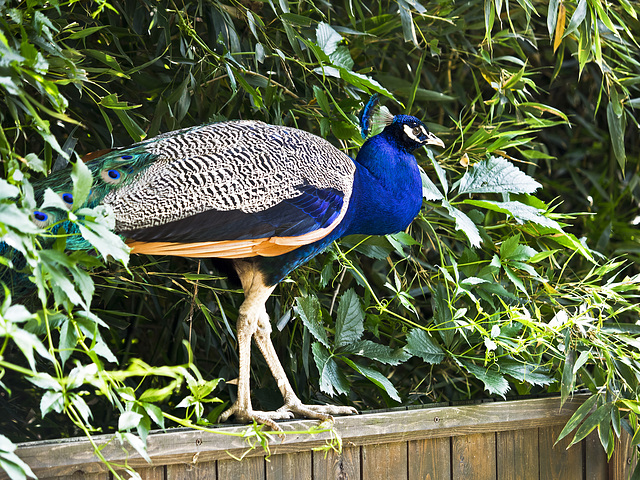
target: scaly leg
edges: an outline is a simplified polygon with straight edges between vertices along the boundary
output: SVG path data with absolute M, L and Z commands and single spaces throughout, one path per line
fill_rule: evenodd
M 240 308 L 237 323 L 237 332 L 239 356 L 239 370 L 237 400 L 232 406 L 220 415 L 219 421 L 224 422 L 233 414 L 240 422 L 250 422 L 254 420 L 259 423 L 267 425 L 274 430 L 281 430 L 273 420 L 292 418 L 292 414 L 288 412 L 266 412 L 253 410 L 250 395 L 250 358 L 251 340 L 257 329 L 260 317 L 266 317 L 268 322 L 268 315 L 266 311 L 265 304 L 274 288 L 273 286 L 265 286 L 259 275 L 254 274 L 253 269 L 239 268 L 245 263 L 236 266 L 240 276 L 245 294 L 245 299 Z
M 278 358 L 274 347 L 270 337 L 271 329 L 271 325 L 268 317 L 261 317 L 258 322 L 258 327 L 254 335 L 254 339 L 265 359 L 276 381 L 284 400 L 284 405 L 276 412 L 291 412 L 296 415 L 314 419 L 325 420 L 332 419 L 331 415 L 340 415 L 357 414 L 357 410 L 352 407 L 328 405 L 306 405 L 301 402 L 295 393 Z
M 234 265 L 241 280 L 245 295 L 245 299 L 239 310 L 237 325 L 237 331 L 239 354 L 238 398 L 232 406 L 220 415 L 219 421 L 223 422 L 233 415 L 241 422 L 255 421 L 267 425 L 274 430 L 281 430 L 273 420 L 292 418 L 294 414 L 305 417 L 323 420 L 332 419 L 331 415 L 352 414 L 358 413 L 355 408 L 325 405 L 304 405 L 295 394 L 288 380 L 285 372 L 278 358 L 270 338 L 271 326 L 265 303 L 275 287 L 265 285 L 262 275 L 250 261 L 236 261 Z M 253 410 L 250 397 L 250 350 L 253 337 L 265 359 L 276 381 L 284 400 L 284 405 L 276 411 L 269 412 Z

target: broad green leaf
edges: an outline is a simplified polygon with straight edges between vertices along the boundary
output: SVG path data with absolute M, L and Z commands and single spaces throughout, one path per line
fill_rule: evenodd
M 330 55 L 335 52 L 338 47 L 338 45 L 344 38 L 327 23 L 321 22 L 316 29 L 316 38 L 318 46 L 321 48 L 326 55 Z
M 320 375 L 320 387 L 322 391 L 332 396 L 336 394 L 346 394 L 349 390 L 349 384 L 343 373 L 334 359 L 327 349 L 318 342 L 314 342 L 312 346 L 312 351 L 315 363 Z
M 563 231 L 561 227 L 556 221 L 544 216 L 545 211 L 541 209 L 516 201 L 501 202 L 488 200 L 464 200 L 463 203 L 510 215 L 520 224 L 530 222 L 559 231 Z
M 364 313 L 361 306 L 359 298 L 353 289 L 349 289 L 340 298 L 337 314 L 335 329 L 335 346 L 340 347 L 358 341 L 361 337 L 364 330 Z
M 463 232 L 469 240 L 471 247 L 480 247 L 482 240 L 478 228 L 472 220 L 462 211 L 454 207 L 448 202 L 448 201 L 444 200 L 441 202 L 448 212 L 455 221 L 455 229 Z
M 407 337 L 407 342 L 406 351 L 412 355 L 420 357 L 426 362 L 430 364 L 439 364 L 444 360 L 445 354 L 441 347 L 435 342 L 428 332 L 414 327 L 409 333 Z
M 326 331 L 322 323 L 321 318 L 320 304 L 317 298 L 313 295 L 309 295 L 305 297 L 296 297 L 296 303 L 294 307 L 294 311 L 302 321 L 305 326 L 317 340 L 321 342 L 325 347 L 329 348 L 329 342 Z
M 500 372 L 508 375 L 521 382 L 526 382 L 532 385 L 550 385 L 556 381 L 549 373 L 547 369 L 538 365 L 511 360 L 503 360 L 499 362 Z
M 128 429 L 136 428 L 142 418 L 141 414 L 131 411 L 126 411 L 121 414 L 118 420 L 118 430 L 121 431 L 130 430 Z
M 408 353 L 403 349 L 399 349 L 393 350 L 391 347 L 373 342 L 369 340 L 361 340 L 344 347 L 341 351 L 345 353 L 350 353 L 386 364 L 393 365 L 397 365 L 404 362 L 409 359 L 412 355 Z
M 469 361 L 458 359 L 456 359 L 456 362 L 461 365 L 470 373 L 475 377 L 483 382 L 485 389 L 492 394 L 498 394 L 504 398 L 506 393 L 510 390 L 509 384 L 502 374 L 493 365 L 487 368 L 485 367 L 481 367 Z
M 394 400 L 401 403 L 401 400 L 396 389 L 390 381 L 383 375 L 379 372 L 371 368 L 362 365 L 345 358 L 344 361 L 357 371 L 382 389 Z
M 536 190 L 541 187 L 540 183 L 524 173 L 502 157 L 496 157 L 492 156 L 488 160 L 484 160 L 476 164 L 464 174 L 458 184 L 458 194 L 481 193 L 532 193 Z
M 444 195 L 440 192 L 436 186 L 427 175 L 421 167 L 420 171 L 422 182 L 422 188 L 423 198 L 429 201 L 434 201 L 443 199 Z

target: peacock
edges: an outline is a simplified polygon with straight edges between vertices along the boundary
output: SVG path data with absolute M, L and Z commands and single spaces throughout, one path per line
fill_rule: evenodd
M 326 405 L 304 405 L 295 394 L 270 339 L 271 325 L 265 304 L 277 284 L 296 268 L 324 250 L 335 240 L 350 234 L 381 235 L 395 233 L 406 229 L 419 212 L 422 204 L 422 185 L 420 172 L 413 151 L 425 145 L 445 146 L 417 117 L 405 115 L 393 116 L 387 112 L 380 116 L 383 130 L 365 141 L 354 160 L 322 138 L 302 130 L 250 120 L 227 121 L 172 131 L 127 147 L 113 150 L 86 163 L 93 176 L 93 186 L 84 206 L 91 207 L 102 205 L 112 210 L 115 218 L 114 231 L 123 237 L 133 253 L 141 254 L 230 259 L 245 292 L 237 320 L 239 367 L 237 401 L 219 417 L 223 422 L 233 415 L 240 422 L 255 421 L 279 430 L 274 420 L 297 416 L 325 420 L 334 415 L 358 413 L 351 407 Z M 250 352 L 252 339 L 265 358 L 284 400 L 284 405 L 276 411 L 253 410 L 250 393 Z M 70 210 L 74 203 L 69 170 L 60 170 L 36 186 L 36 198 L 41 206 L 45 188 L 52 188 Z M 35 210 L 31 217 L 36 226 L 54 228 L 65 215 L 61 207 Z M 373 112 L 381 110 L 375 97 L 366 105 L 362 119 L 364 137 L 369 133 Z M 79 236 L 78 244 L 67 244 L 68 249 L 87 248 Z

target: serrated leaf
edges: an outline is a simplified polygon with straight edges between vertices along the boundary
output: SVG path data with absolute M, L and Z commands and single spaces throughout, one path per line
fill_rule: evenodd
M 118 423 L 118 430 L 121 431 L 130 430 L 128 429 L 136 428 L 143 416 L 139 413 L 131 411 L 126 411 L 119 416 Z
M 423 197 L 428 201 L 433 201 L 440 200 L 444 198 L 444 196 L 435 185 L 421 167 L 420 169 L 420 173 L 422 181 L 422 193 Z
M 369 380 L 381 388 L 394 400 L 398 402 L 402 402 L 397 391 L 391 382 L 383 375 L 379 372 L 373 369 L 356 363 L 348 359 L 344 359 L 344 361 Z
M 510 390 L 509 384 L 502 374 L 497 369 L 494 365 L 493 365 L 488 368 L 479 366 L 471 362 L 458 359 L 456 359 L 456 362 L 463 366 L 466 370 L 479 380 L 483 382 L 485 389 L 489 391 L 492 394 L 498 394 L 504 398 L 506 393 Z
M 422 358 L 426 362 L 430 364 L 439 364 L 444 360 L 445 354 L 442 349 L 429 334 L 429 333 L 421 329 L 415 328 L 410 331 L 407 337 L 407 344 L 406 349 L 409 354 Z
M 327 334 L 321 321 L 320 304 L 317 298 L 313 295 L 309 295 L 305 297 L 296 297 L 296 304 L 294 307 L 294 311 L 302 321 L 305 326 L 317 340 L 321 342 L 325 347 L 329 348 L 329 342 Z
M 480 247 L 482 240 L 478 229 L 474 222 L 462 211 L 454 207 L 447 201 L 443 199 L 442 204 L 447 210 L 450 216 L 454 218 L 455 222 L 455 229 L 463 232 L 469 240 L 471 247 L 475 248 Z
M 64 409 L 64 398 L 62 392 L 46 391 L 41 399 L 40 406 L 42 418 L 43 417 L 52 410 L 58 413 L 62 413 Z
M 358 341 L 362 335 L 364 328 L 364 313 L 361 306 L 359 298 L 353 289 L 349 289 L 344 293 L 340 299 L 337 311 L 337 317 L 335 327 L 335 346 L 340 347 Z
M 513 216 L 517 223 L 522 224 L 526 222 L 530 222 L 559 231 L 563 231 L 561 227 L 556 221 L 544 216 L 545 210 L 541 209 L 516 201 L 501 202 L 485 200 L 464 200 L 463 203 L 468 204 Z
M 314 342 L 312 346 L 312 351 L 315 363 L 320 375 L 320 387 L 322 391 L 332 396 L 336 394 L 346 394 L 349 390 L 349 386 L 348 381 L 327 349 L 323 345 L 318 342 Z
M 501 372 L 509 375 L 520 382 L 526 382 L 533 385 L 549 385 L 557 381 L 549 375 L 548 370 L 538 365 L 530 364 L 507 359 L 499 362 L 500 373 Z
M 386 364 L 395 365 L 402 363 L 411 358 L 411 354 L 407 353 L 404 349 L 397 349 L 395 350 L 388 346 L 376 343 L 369 340 L 361 340 L 345 347 L 342 351 L 346 353 L 350 353 Z
M 316 28 L 316 40 L 318 45 L 326 55 L 330 55 L 335 52 L 338 47 L 338 45 L 344 38 L 328 24 L 322 21 Z
M 542 185 L 513 165 L 504 158 L 491 156 L 491 157 L 476 164 L 463 175 L 458 184 L 458 194 L 483 193 L 532 193 Z

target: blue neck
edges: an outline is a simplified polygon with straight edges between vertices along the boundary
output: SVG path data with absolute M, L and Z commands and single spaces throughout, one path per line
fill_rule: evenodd
M 356 172 L 354 180 L 353 195 L 349 204 L 349 210 L 345 219 L 346 229 L 342 235 L 357 234 L 387 234 L 405 230 L 419 212 L 422 205 L 422 184 L 419 170 L 414 156 L 398 146 L 393 137 L 388 137 L 383 134 L 370 138 L 362 147 L 356 159 Z

